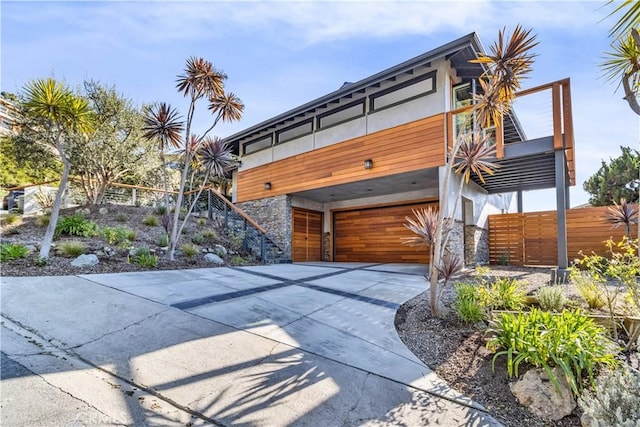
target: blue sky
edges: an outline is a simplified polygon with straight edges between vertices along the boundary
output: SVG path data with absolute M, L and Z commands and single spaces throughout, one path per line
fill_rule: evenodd
M 575 2 L 487 1 L 420 2 L 362 1 L 338 2 L 198 2 L 180 1 L 40 2 L 3 0 L 0 5 L 1 21 L 1 87 L 3 91 L 18 92 L 30 79 L 53 76 L 77 87 L 86 78 L 112 85 L 137 104 L 165 101 L 185 111 L 186 101 L 175 91 L 175 77 L 182 72 L 186 58 L 193 55 L 205 57 L 228 74 L 226 89 L 237 94 L 245 102 L 246 110 L 242 122 L 217 127 L 216 134 L 223 137 L 337 89 L 346 81 L 356 81 L 476 30 L 487 49 L 503 26 L 512 29 L 518 23 L 537 32 L 539 41 L 535 70 L 524 87 L 530 87 L 567 77 L 571 77 L 577 159 L 577 185 L 571 189 L 571 206 L 587 202 L 588 196 L 582 189 L 582 182 L 597 170 L 601 160 L 620 155 L 619 145 L 638 147 L 640 123 L 612 84 L 606 82 L 598 65 L 609 46 L 607 35 L 612 19 L 604 19 L 608 12 L 604 1 Z M 525 211 L 555 209 L 553 190 L 525 194 Z M 206 115 L 198 115 L 200 129 L 206 126 Z

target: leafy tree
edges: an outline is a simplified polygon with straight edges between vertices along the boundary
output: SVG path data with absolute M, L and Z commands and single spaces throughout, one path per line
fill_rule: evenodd
M 142 184 L 146 177 L 154 175 L 153 171 L 160 167 L 156 157 L 156 146 L 143 136 L 143 115 L 135 108 L 130 100 L 117 93 L 115 87 L 105 87 L 96 82 L 88 81 L 84 84 L 85 97 L 94 113 L 94 128 L 88 136 L 76 133 L 71 137 L 68 151 L 73 173 L 79 177 L 82 189 L 91 204 L 102 204 L 106 190 L 111 183 L 126 181 L 135 184 Z
M 66 85 L 51 78 L 33 80 L 24 87 L 24 111 L 27 116 L 38 124 L 31 131 L 39 133 L 41 142 L 48 145 L 56 150 L 63 164 L 62 174 L 52 210 L 49 223 L 42 242 L 39 255 L 41 259 L 48 259 L 60 209 L 63 195 L 67 186 L 71 165 L 67 153 L 68 133 L 73 130 L 83 133 L 91 130 L 92 120 L 91 110 L 86 100 L 74 94 Z
M 6 188 L 20 185 L 57 180 L 61 172 L 60 164 L 57 160 L 56 156 L 48 149 L 20 135 L 12 135 L 0 138 L 0 186 Z
M 148 110 L 145 119 L 145 135 L 149 138 L 160 142 L 162 150 L 168 145 L 182 149 L 182 167 L 180 183 L 169 238 L 169 249 L 166 256 L 172 261 L 183 228 L 197 200 L 196 196 L 181 224 L 179 224 L 180 208 L 184 199 L 185 189 L 190 170 L 195 167 L 203 167 L 206 179 L 223 174 L 229 167 L 232 161 L 229 147 L 219 140 L 207 137 L 208 133 L 213 130 L 220 120 L 224 122 L 240 120 L 244 106 L 239 98 L 232 93 L 224 91 L 224 81 L 228 78 L 225 74 L 213 67 L 212 63 L 201 58 L 192 57 L 187 60 L 184 74 L 177 77 L 177 90 L 190 100 L 185 123 L 175 109 L 166 104 L 159 104 Z M 209 101 L 208 108 L 214 117 L 213 122 L 202 135 L 195 135 L 191 133 L 193 118 L 196 107 L 201 100 Z M 204 188 L 200 187 L 198 195 Z
M 614 158 L 610 158 L 608 164 L 603 160 L 601 166 L 597 172 L 584 182 L 583 187 L 591 196 L 588 201 L 595 206 L 607 206 L 619 202 L 621 198 L 625 198 L 629 202 L 637 203 L 639 199 L 637 190 L 630 190 L 624 186 L 638 177 L 640 173 L 640 152 L 637 150 L 620 146 L 622 153 L 619 157 Z

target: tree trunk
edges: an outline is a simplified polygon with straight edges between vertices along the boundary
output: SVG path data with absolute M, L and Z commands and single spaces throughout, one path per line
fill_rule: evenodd
M 186 163 L 181 174 L 181 179 L 176 201 L 175 206 L 171 231 L 169 238 L 169 248 L 167 254 L 167 258 L 171 261 L 173 261 L 179 238 L 178 232 L 180 228 L 178 224 L 181 206 L 183 201 L 184 191 L 189 170 L 190 153 L 186 151 L 185 156 Z M 188 218 L 188 216 L 184 219 Z
M 41 244 L 39 256 L 42 259 L 48 259 L 58 219 L 64 193 L 66 189 L 69 175 L 70 163 L 61 152 L 61 156 L 63 164 L 63 171 L 62 175 L 51 212 L 49 223 Z

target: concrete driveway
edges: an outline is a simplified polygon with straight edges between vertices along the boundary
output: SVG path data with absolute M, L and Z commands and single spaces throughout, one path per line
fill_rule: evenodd
M 2 351 L 1 420 L 2 426 L 51 425 L 221 425 L 272 426 L 299 425 L 498 425 L 481 407 L 453 391 L 413 355 L 398 338 L 392 321 L 400 304 L 427 288 L 422 266 L 316 263 L 285 265 L 53 277 L 1 278 Z

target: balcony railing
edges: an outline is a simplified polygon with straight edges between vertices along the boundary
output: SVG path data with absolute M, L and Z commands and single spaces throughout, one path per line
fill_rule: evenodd
M 567 78 L 518 92 L 509 111 L 494 127 L 482 130 L 491 134 L 491 140 L 495 141 L 496 151 L 496 157 L 500 159 L 504 158 L 504 148 L 506 144 L 535 140 L 541 138 L 552 138 L 554 150 L 565 150 L 568 168 L 572 184 L 575 184 L 574 150 L 574 135 L 571 100 L 570 80 Z M 470 123 L 473 106 L 468 106 L 447 112 L 447 143 L 449 148 L 453 147 L 455 139 L 461 132 L 460 128 L 462 123 Z

